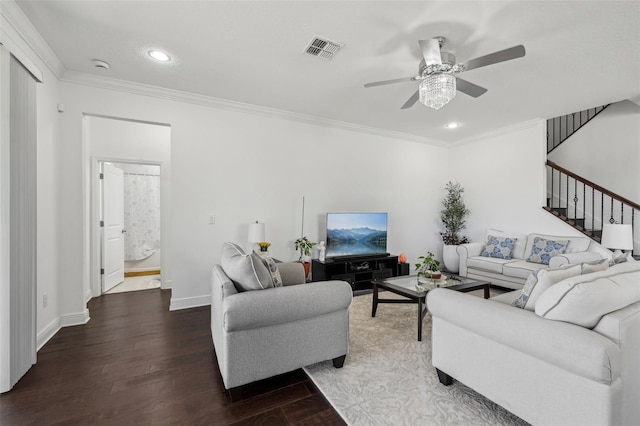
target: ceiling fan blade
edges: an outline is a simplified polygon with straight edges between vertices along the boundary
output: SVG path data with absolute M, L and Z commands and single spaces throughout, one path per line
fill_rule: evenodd
M 525 56 L 526 51 L 523 45 L 519 45 L 470 60 L 462 64 L 466 71 L 514 59 Z
M 415 77 L 408 77 L 406 78 L 395 79 L 368 83 L 364 84 L 365 89 L 366 88 L 396 83 L 403 82 L 411 81 L 415 81 Z
M 433 64 L 442 65 L 441 57 L 439 40 L 437 38 L 433 38 L 429 40 L 419 40 L 419 43 L 422 53 L 427 65 L 435 65 Z
M 457 90 L 470 96 L 476 98 L 484 94 L 487 90 L 487 89 L 477 85 L 469 82 L 458 77 L 456 77 L 456 86 Z
M 419 97 L 419 91 L 416 91 L 409 99 L 401 108 L 402 109 L 407 109 L 411 107 L 418 101 Z

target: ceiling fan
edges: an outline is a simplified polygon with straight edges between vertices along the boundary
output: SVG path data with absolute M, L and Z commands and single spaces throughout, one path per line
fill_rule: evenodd
M 423 58 L 420 63 L 418 75 L 411 77 L 374 82 L 365 84 L 365 88 L 410 81 L 420 81 L 419 88 L 400 109 L 407 109 L 414 105 L 418 100 L 425 105 L 437 110 L 445 105 L 455 97 L 457 90 L 475 98 L 485 93 L 487 89 L 454 76 L 462 72 L 518 58 L 525 56 L 525 49 L 523 45 L 519 45 L 476 58 L 460 64 L 455 63 L 456 59 L 452 53 L 440 51 L 446 41 L 445 37 L 438 36 L 428 40 L 419 40 Z

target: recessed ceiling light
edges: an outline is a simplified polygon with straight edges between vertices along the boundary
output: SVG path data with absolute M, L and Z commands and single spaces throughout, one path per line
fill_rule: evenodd
M 149 50 L 148 53 L 150 57 L 159 61 L 163 62 L 167 62 L 171 59 L 166 53 L 159 50 Z
M 449 123 L 445 126 L 449 129 L 454 129 L 460 127 L 460 124 L 455 122 L 450 122 L 452 123 Z

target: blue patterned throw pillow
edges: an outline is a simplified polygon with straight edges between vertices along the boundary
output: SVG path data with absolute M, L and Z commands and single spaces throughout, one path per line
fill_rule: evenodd
M 512 258 L 512 254 L 515 243 L 517 240 L 517 238 L 502 237 L 497 237 L 489 234 L 485 248 L 481 254 L 481 256 L 485 257 L 489 257 L 503 259 L 508 260 Z
M 564 253 L 570 240 L 558 240 L 560 241 L 549 240 L 539 237 L 535 237 L 533 243 L 532 249 L 527 261 L 530 262 L 548 265 L 551 257 Z

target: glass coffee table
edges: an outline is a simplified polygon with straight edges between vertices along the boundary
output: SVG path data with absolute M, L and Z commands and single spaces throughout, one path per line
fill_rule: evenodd
M 426 280 L 419 282 L 417 276 L 408 276 L 396 277 L 372 280 L 373 292 L 372 317 L 375 317 L 378 305 L 382 303 L 416 303 L 418 306 L 418 341 L 422 341 L 422 325 L 424 317 L 427 311 L 426 306 L 426 298 L 429 291 L 436 288 L 448 288 L 456 291 L 465 292 L 469 292 L 482 289 L 484 290 L 484 298 L 488 300 L 490 293 L 490 283 L 486 281 L 471 279 L 451 274 L 443 274 L 441 279 L 437 280 Z M 389 291 L 398 295 L 405 297 L 407 299 L 383 299 L 379 298 L 379 293 L 380 289 Z

